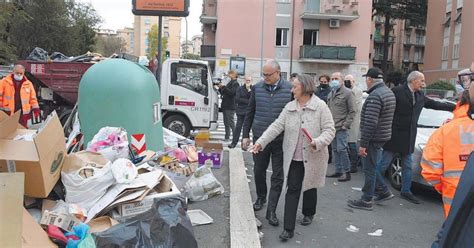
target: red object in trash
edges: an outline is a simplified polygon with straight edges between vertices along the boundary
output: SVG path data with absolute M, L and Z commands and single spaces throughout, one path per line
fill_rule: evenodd
M 52 225 L 48 225 L 47 228 L 47 233 L 50 238 L 54 240 L 57 240 L 61 242 L 67 243 L 68 239 L 60 229 L 59 227 Z
M 313 142 L 312 141 L 312 137 L 311 135 L 306 128 L 301 128 L 301 130 L 309 143 Z

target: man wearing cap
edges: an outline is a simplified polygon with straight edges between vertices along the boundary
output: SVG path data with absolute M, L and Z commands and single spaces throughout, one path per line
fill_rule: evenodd
M 382 176 L 376 168 L 376 164 L 378 160 L 384 144 L 391 138 L 393 117 L 395 110 L 396 100 L 394 94 L 385 84 L 383 80 L 383 72 L 378 68 L 374 67 L 369 69 L 365 76 L 368 89 L 367 93 L 369 94 L 363 106 L 361 114 L 361 137 L 359 154 L 362 158 L 363 169 L 365 178 L 364 186 L 362 189 L 363 194 L 360 200 L 349 200 L 347 205 L 353 208 L 368 210 L 373 210 L 373 199 L 376 188 L 385 192 L 389 190 L 385 184 Z M 376 197 L 375 202 L 379 201 Z
M 402 169 L 401 192 L 401 198 L 415 204 L 420 204 L 419 200 L 411 193 L 412 175 L 412 155 L 414 150 L 417 133 L 417 123 L 423 108 L 427 108 L 436 110 L 453 111 L 455 107 L 454 103 L 436 101 L 426 96 L 421 90 L 425 85 L 425 78 L 422 72 L 414 71 L 407 76 L 407 83 L 398 86 L 392 89 L 396 99 L 396 107 L 392 127 L 392 132 L 391 139 L 384 145 L 383 150 L 382 157 L 378 162 L 377 167 L 383 176 L 385 171 L 397 155 L 401 160 Z M 387 200 L 393 197 L 393 194 L 389 191 L 382 192 L 375 190 L 381 194 L 377 198 Z

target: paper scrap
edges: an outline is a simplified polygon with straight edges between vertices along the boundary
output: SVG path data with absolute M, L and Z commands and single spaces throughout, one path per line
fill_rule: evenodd
M 352 225 L 351 225 L 345 229 L 347 230 L 347 231 L 355 233 L 359 232 L 359 228 L 356 227 Z
M 362 188 L 358 187 L 352 187 L 352 190 L 357 191 L 362 191 Z
M 381 229 L 377 229 L 376 231 L 372 233 L 368 233 L 369 236 L 380 237 L 382 236 L 383 232 L 383 230 Z

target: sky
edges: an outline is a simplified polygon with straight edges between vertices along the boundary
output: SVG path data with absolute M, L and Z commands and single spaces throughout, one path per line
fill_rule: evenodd
M 132 7 L 132 0 L 79 0 L 79 2 L 91 3 L 94 8 L 102 18 L 103 22 L 100 28 L 117 30 L 126 27 L 133 27 L 133 15 L 131 11 Z M 189 9 L 190 13 L 187 18 L 188 22 L 188 39 L 191 39 L 195 35 L 202 35 L 201 28 L 201 24 L 199 18 L 202 11 L 202 0 L 191 0 Z M 186 23 L 183 17 L 181 32 L 182 41 L 185 41 L 186 29 Z

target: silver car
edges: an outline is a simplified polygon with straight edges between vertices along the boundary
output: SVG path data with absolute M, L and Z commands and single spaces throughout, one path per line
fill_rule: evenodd
M 424 108 L 421 113 L 418 123 L 417 134 L 413 156 L 413 161 L 412 168 L 413 174 L 412 181 L 420 184 L 426 186 L 433 187 L 425 181 L 421 174 L 421 169 L 420 162 L 422 157 L 422 153 L 425 146 L 428 140 L 432 133 L 446 121 L 453 118 L 453 114 L 451 112 L 428 109 Z M 391 184 L 395 189 L 400 190 L 401 188 L 401 178 L 402 174 L 401 159 L 396 156 L 387 170 L 387 176 Z

